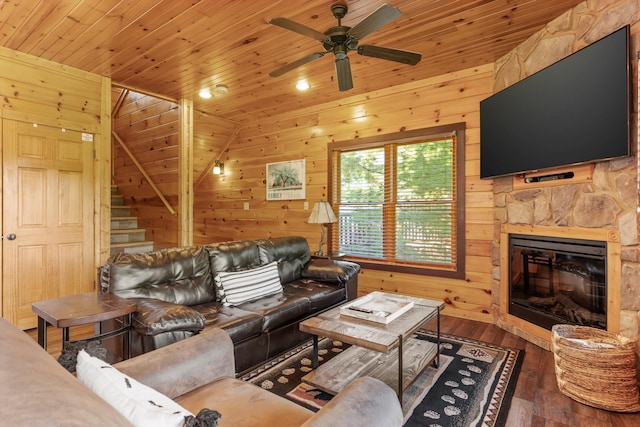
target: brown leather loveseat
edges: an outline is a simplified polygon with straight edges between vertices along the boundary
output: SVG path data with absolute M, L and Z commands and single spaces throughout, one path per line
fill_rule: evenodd
M 113 365 L 114 368 L 174 400 L 179 405 L 195 414 L 204 408 L 217 410 L 222 416 L 217 427 L 238 427 L 277 426 L 281 427 L 378 426 L 400 427 L 404 418 L 395 392 L 384 383 L 369 377 L 359 378 L 347 386 L 326 405 L 316 413 L 250 383 L 234 378 L 233 344 L 227 333 L 217 328 L 209 328 L 197 336 Z M 121 427 L 132 425 L 122 414 L 79 381 L 25 333 L 0 317 L 0 424 L 13 426 L 84 427 L 88 426 Z
M 98 274 L 102 291 L 137 300 L 138 310 L 134 315 L 132 347 L 134 355 L 148 352 L 194 335 L 206 328 L 222 328 L 229 334 L 234 344 L 236 371 L 241 373 L 310 338 L 308 334 L 299 331 L 298 322 L 356 297 L 359 265 L 351 262 L 312 259 L 307 241 L 301 237 L 282 237 L 270 239 L 238 241 L 160 250 L 139 254 L 118 254 L 108 259 Z M 259 293 L 267 289 L 267 295 L 255 298 L 253 292 Z M 232 300 L 232 292 L 237 292 L 233 298 L 249 299 L 238 303 Z M 235 289 L 232 283 L 241 283 Z

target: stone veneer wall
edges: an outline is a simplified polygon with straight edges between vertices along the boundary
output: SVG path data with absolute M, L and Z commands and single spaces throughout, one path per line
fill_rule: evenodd
M 632 81 L 634 105 L 632 113 L 632 157 L 598 163 L 595 167 L 592 182 L 521 190 L 514 190 L 511 177 L 494 179 L 494 200 L 495 228 L 492 256 L 493 272 L 492 303 L 497 323 L 504 328 L 518 334 L 513 328 L 498 321 L 500 286 L 499 234 L 501 225 L 506 223 L 564 227 L 606 228 L 619 230 L 622 248 L 621 255 L 622 268 L 621 287 L 621 334 L 636 337 L 638 333 L 637 313 L 640 308 L 640 249 L 638 237 L 638 163 L 636 158 L 638 118 L 637 103 L 637 64 L 635 60 L 640 34 L 640 3 L 636 0 L 587 0 L 559 17 L 514 50 L 496 62 L 494 73 L 494 93 L 499 91 L 611 33 L 625 25 L 631 25 Z

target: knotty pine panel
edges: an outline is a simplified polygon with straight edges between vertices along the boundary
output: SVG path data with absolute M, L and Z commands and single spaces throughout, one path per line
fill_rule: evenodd
M 470 224 L 493 224 L 494 218 L 494 214 L 492 209 L 476 208 L 466 208 L 466 222 Z M 468 187 L 466 191 L 470 191 Z
M 484 240 L 474 240 L 467 237 L 466 242 L 466 256 L 486 256 L 486 254 L 491 253 L 492 245 L 490 241 Z
M 151 240 L 154 244 L 154 249 L 174 247 L 178 246 L 177 220 L 177 216 L 172 215 L 166 208 L 158 198 L 145 200 L 144 203 L 137 204 L 132 207 L 132 215 L 139 217 L 138 223 L 139 227 L 146 229 L 146 240 Z
M 404 85 L 400 88 L 382 91 L 380 97 L 374 100 L 358 97 L 354 104 L 347 105 L 343 102 L 338 104 L 330 103 L 320 106 L 320 111 L 305 111 L 299 117 L 294 114 L 268 121 L 264 119 L 248 128 L 244 128 L 239 136 L 248 138 L 254 144 L 261 140 L 264 142 L 279 143 L 287 138 L 312 143 L 319 139 L 324 139 L 328 142 L 375 135 L 432 126 L 442 123 L 467 121 L 470 128 L 479 127 L 479 120 L 474 124 L 469 114 L 479 115 L 477 103 L 486 96 L 486 66 L 484 78 L 474 73 L 459 84 L 452 77 L 448 80 L 437 79 L 421 90 L 435 93 L 432 97 L 425 97 L 422 92 L 412 84 Z M 379 120 L 387 116 L 404 117 L 401 122 Z M 359 121 L 350 118 L 363 112 L 369 120 Z M 247 135 L 252 131 L 256 135 Z M 403 103 L 397 102 L 401 98 Z
M 465 169 L 465 173 L 466 177 L 465 186 L 466 192 L 481 192 L 488 193 L 492 192 L 493 186 L 493 180 L 487 179 L 480 180 L 477 175 L 469 175 L 468 169 L 479 170 L 479 165 L 471 164 L 472 168 L 469 168 L 469 163 L 467 162 Z
M 134 135 L 122 135 L 121 131 L 117 133 L 130 150 L 135 153 L 135 157 L 140 161 L 152 161 L 157 159 L 156 153 L 163 152 L 164 150 L 173 149 L 179 152 L 179 140 L 178 135 L 174 134 L 165 135 L 163 138 L 147 139 L 143 140 Z M 122 164 L 133 164 L 127 154 L 123 152 L 118 154 L 116 160 L 122 159 Z M 118 143 L 115 147 L 118 150 L 123 150 Z M 133 143 L 129 141 L 134 141 Z
M 67 96 L 74 96 L 93 101 L 100 99 L 100 89 L 95 87 L 96 83 L 100 80 L 99 76 L 79 70 L 70 69 L 61 65 L 37 58 L 4 48 L 0 48 L 0 53 L 5 66 L 0 71 L 0 75 L 5 79 L 16 82 L 26 83 L 33 87 L 38 89 L 38 91 L 22 94 L 28 97 L 36 98 L 40 95 L 45 96 L 50 92 L 60 96 L 60 92 Z M 77 110 L 83 104 L 75 103 Z M 91 111 L 96 111 L 94 106 Z
M 482 224 L 470 222 L 467 221 L 465 225 L 466 225 L 466 238 L 472 240 L 483 240 L 488 239 L 489 241 L 493 237 L 494 229 L 494 225 L 492 221 Z
M 367 97 L 355 96 L 295 111 L 285 115 L 259 119 L 241 126 L 237 141 L 224 153 L 225 177 L 208 177 L 196 190 L 194 200 L 194 241 L 202 243 L 230 240 L 262 238 L 297 234 L 306 237 L 313 252 L 319 246 L 320 226 L 305 223 L 310 211 L 303 210 L 304 200 L 266 201 L 265 163 L 305 158 L 307 164 L 306 185 L 309 208 L 318 200 L 327 198 L 327 144 L 330 142 L 466 121 L 466 197 L 469 214 L 465 232 L 469 239 L 466 257 L 467 273 L 465 280 L 448 279 L 419 275 L 401 274 L 369 269 L 360 273 L 361 292 L 381 290 L 449 301 L 447 309 L 455 315 L 491 322 L 491 249 L 493 218 L 490 214 L 493 203 L 491 188 L 467 170 L 477 168 L 479 140 L 479 102 L 492 93 L 492 66 L 462 71 L 371 93 Z M 350 118 L 362 111 L 369 119 L 361 123 Z M 245 202 L 249 202 L 249 210 L 242 209 Z
M 143 151 L 136 154 L 136 157 L 139 162 L 143 164 L 151 162 L 155 162 L 167 160 L 177 159 L 179 155 L 179 149 L 178 144 L 166 147 L 156 147 L 155 149 Z M 126 154 L 123 156 L 119 153 L 117 161 L 117 166 L 123 166 L 132 164 L 129 158 Z M 116 149 L 121 150 L 119 144 Z
M 179 138 L 179 109 L 176 103 L 139 93 L 128 91 L 114 119 L 114 130 L 123 141 L 152 181 L 173 208 L 177 210 Z M 114 141 L 113 159 L 114 167 L 114 183 L 118 185 L 118 192 L 125 197 L 125 203 L 130 206 L 132 216 L 138 217 L 138 226 L 146 230 L 146 240 L 153 240 L 154 248 L 173 247 L 178 245 L 178 226 L 177 217 L 172 215 L 130 158 L 118 143 Z M 118 99 L 114 95 L 113 103 Z
M 101 93 L 102 78 L 96 75 L 67 67 L 2 47 L 0 47 L 0 93 L 4 94 L 0 105 L 2 117 L 99 134 L 102 116 Z
M 482 191 L 475 191 L 473 192 L 467 192 L 465 196 L 465 204 L 467 207 L 471 207 L 491 209 L 493 208 L 493 193 L 486 192 Z
M 132 124 L 142 122 L 152 117 L 160 117 L 158 118 L 169 117 L 167 114 L 172 112 L 176 113 L 179 108 L 178 104 L 144 94 L 139 93 L 129 90 L 126 97 L 123 101 L 115 118 L 116 122 L 123 119 L 128 121 Z M 120 92 L 122 89 L 118 89 Z

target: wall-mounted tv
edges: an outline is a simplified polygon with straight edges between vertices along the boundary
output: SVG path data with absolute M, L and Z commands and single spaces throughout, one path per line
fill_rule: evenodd
M 615 32 L 482 101 L 480 105 L 480 178 L 489 178 L 537 171 L 543 169 L 598 161 L 629 155 L 630 145 L 630 107 L 629 26 Z

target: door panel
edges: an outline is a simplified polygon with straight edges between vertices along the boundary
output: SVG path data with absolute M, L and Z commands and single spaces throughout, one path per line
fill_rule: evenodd
M 10 120 L 3 120 L 3 235 L 16 234 L 15 240 L 2 239 L 3 249 L 2 316 L 23 329 L 36 327 L 36 318 L 31 309 L 31 303 L 42 300 L 94 290 L 93 245 L 93 144 L 89 141 L 83 141 L 83 133 Z

